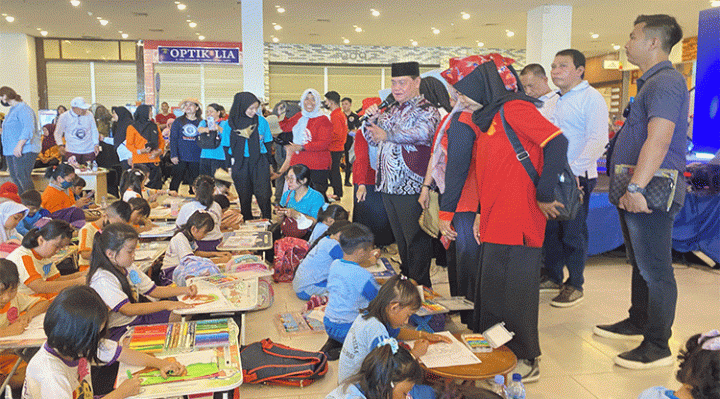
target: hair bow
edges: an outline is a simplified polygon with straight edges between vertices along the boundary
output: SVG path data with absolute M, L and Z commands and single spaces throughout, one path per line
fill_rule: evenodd
M 702 344 L 701 348 L 705 350 L 720 350 L 720 331 L 715 329 L 701 335 L 698 339 L 698 344 Z
M 396 354 L 399 348 L 398 343 L 396 339 L 391 337 L 386 337 L 388 338 L 385 338 L 377 344 L 377 347 L 381 347 L 386 345 L 390 345 L 393 354 Z

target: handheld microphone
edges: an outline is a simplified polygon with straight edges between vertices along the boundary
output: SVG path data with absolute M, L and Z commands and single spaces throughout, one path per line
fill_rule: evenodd
M 396 103 L 395 99 L 391 96 L 387 97 L 383 102 L 378 105 L 378 110 L 381 111 L 387 108 Z M 369 115 L 365 114 L 359 120 L 360 124 L 366 121 Z

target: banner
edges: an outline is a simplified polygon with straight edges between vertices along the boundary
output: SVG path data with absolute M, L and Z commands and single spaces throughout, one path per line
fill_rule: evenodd
M 240 48 L 230 48 L 214 47 L 210 48 L 200 47 L 172 47 L 158 46 L 158 59 L 159 63 L 205 63 L 240 64 Z

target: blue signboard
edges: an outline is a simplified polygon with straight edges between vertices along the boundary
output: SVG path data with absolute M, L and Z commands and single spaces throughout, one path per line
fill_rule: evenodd
M 240 64 L 240 48 L 204 47 L 170 47 L 158 46 L 158 59 L 160 63 L 211 63 L 234 64 Z
M 700 12 L 698 33 L 695 106 L 693 124 L 693 137 L 694 151 L 698 152 L 715 153 L 720 147 L 720 20 L 720 9 L 712 8 Z

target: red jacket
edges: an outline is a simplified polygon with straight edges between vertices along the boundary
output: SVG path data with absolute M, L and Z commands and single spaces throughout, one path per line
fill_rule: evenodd
M 329 149 L 332 152 L 344 151 L 344 147 L 347 137 L 348 129 L 346 116 L 340 107 L 331 112 L 330 118 L 332 125 L 332 137 Z
M 332 136 L 332 125 L 329 119 L 325 115 L 313 118 L 308 121 L 307 127 L 311 134 L 311 139 L 308 143 L 304 144 L 304 150 L 297 153 L 292 153 L 290 165 L 303 164 L 312 170 L 329 170 L 331 165 L 331 157 L 329 147 Z M 291 118 L 279 122 L 281 129 L 285 132 L 291 131 L 303 114 L 299 112 Z

